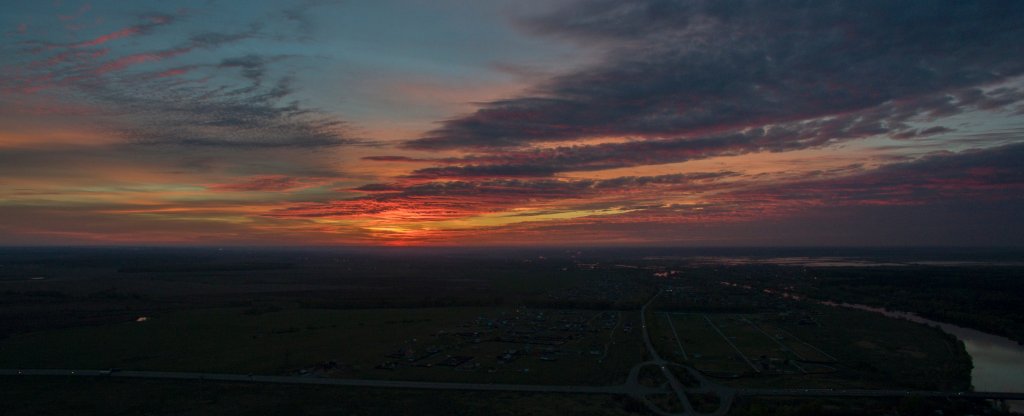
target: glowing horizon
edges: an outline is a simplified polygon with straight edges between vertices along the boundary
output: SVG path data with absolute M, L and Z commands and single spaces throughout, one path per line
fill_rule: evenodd
M 10 5 L 0 21 L 5 41 L 0 52 L 0 245 L 78 244 L 463 246 L 486 245 L 1024 245 L 1024 103 L 1024 2 L 879 1 L 789 5 L 769 0 L 722 4 L 712 1 L 495 1 L 485 2 L 252 2 L 243 8 L 211 2 L 38 2 Z

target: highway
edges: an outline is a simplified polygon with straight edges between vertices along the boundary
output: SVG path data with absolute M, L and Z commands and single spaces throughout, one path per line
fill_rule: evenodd
M 501 384 L 409 381 L 364 379 L 347 379 L 300 376 L 273 376 L 215 373 L 139 371 L 81 370 L 73 369 L 0 369 L 0 376 L 102 377 L 112 378 L 188 380 L 321 385 L 360 387 L 452 390 L 507 391 L 550 393 L 605 394 L 631 395 L 663 392 L 659 389 L 641 388 L 627 384 L 607 386 Z M 913 396 L 976 399 L 1024 400 L 1024 393 L 1010 392 L 972 392 L 854 389 L 732 389 L 737 396 L 756 397 L 898 397 Z M 650 361 L 643 364 L 654 365 Z
M 541 385 L 441 382 L 327 378 L 303 376 L 277 376 L 187 372 L 86 370 L 72 369 L 0 369 L 0 376 L 44 376 L 132 378 L 242 382 L 321 385 L 359 387 L 458 390 L 539 392 L 544 393 L 620 394 L 635 394 L 637 390 L 627 385 L 609 386 Z
M 735 397 L 906 397 L 910 396 L 976 399 L 1024 400 L 1024 393 L 1006 392 L 966 392 L 866 389 L 756 389 L 746 388 L 736 389 L 710 381 L 699 372 L 690 367 L 664 360 L 655 349 L 649 335 L 646 318 L 647 309 L 662 292 L 658 291 L 640 310 L 642 337 L 651 360 L 636 364 L 631 370 L 625 384 L 605 386 L 474 383 L 332 378 L 308 376 L 282 376 L 216 373 L 118 370 L 72 369 L 0 369 L 0 376 L 21 377 L 47 376 L 52 377 L 82 377 L 181 380 L 318 385 L 381 388 L 520 392 L 541 393 L 600 394 L 625 395 L 638 399 L 656 414 L 669 416 L 688 415 L 724 415 L 729 409 Z M 721 405 L 714 412 L 706 414 L 696 412 L 686 397 L 686 393 L 712 393 L 718 396 Z M 639 374 L 642 366 L 658 366 L 668 382 L 660 388 L 645 387 L 639 383 Z M 670 391 L 676 394 L 683 408 L 683 413 L 670 413 L 656 406 L 648 397 L 653 394 L 662 394 Z M 668 368 L 671 364 L 682 367 L 699 383 L 699 387 L 685 387 Z
M 897 390 L 867 389 L 735 389 L 737 395 L 752 397 L 758 396 L 763 397 L 773 396 L 788 397 L 905 397 L 909 396 L 930 397 L 979 399 L 1015 400 L 1024 400 L 1024 393 L 1002 392 L 977 392 L 967 391 L 961 392 L 939 391 Z
M 682 385 L 671 371 L 667 369 L 666 365 L 670 364 L 660 356 L 654 347 L 649 335 L 646 319 L 647 309 L 662 292 L 660 289 L 650 300 L 643 305 L 640 312 L 642 332 L 646 349 L 651 358 L 651 362 L 659 367 L 664 377 L 668 380 L 668 384 L 677 397 L 684 409 L 684 414 L 692 414 L 696 413 L 686 396 L 685 391 Z M 643 397 L 644 403 L 652 410 L 660 414 L 668 414 Z M 631 377 L 630 382 L 636 382 Z

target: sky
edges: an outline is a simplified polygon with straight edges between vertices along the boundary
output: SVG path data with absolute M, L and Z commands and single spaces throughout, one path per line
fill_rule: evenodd
M 163 1 L 119 2 L 45 0 L 7 4 L 0 24 L 0 245 L 676 246 L 1024 246 L 1024 2 L 929 0 L 587 0 Z

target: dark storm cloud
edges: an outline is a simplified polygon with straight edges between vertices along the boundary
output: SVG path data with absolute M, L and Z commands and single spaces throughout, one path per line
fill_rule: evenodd
M 579 3 L 526 24 L 535 31 L 609 48 L 604 63 L 559 76 L 535 88 L 532 95 L 490 102 L 472 114 L 445 121 L 441 127 L 406 145 L 413 149 L 492 148 L 523 146 L 535 142 L 612 135 L 658 137 L 713 133 L 801 120 L 867 109 L 887 102 L 918 98 L 922 95 L 996 83 L 1024 73 L 1024 1 L 963 2 L 950 0 L 788 1 L 765 0 L 623 1 L 600 0 Z

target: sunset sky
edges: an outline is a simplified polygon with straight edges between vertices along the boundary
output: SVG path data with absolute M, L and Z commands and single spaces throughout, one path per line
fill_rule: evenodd
M 42 0 L 5 3 L 0 26 L 0 245 L 568 245 L 780 246 L 785 245 L 1024 245 L 1024 1 L 862 0 L 554 1 L 550 0 L 426 1 L 90 1 Z

